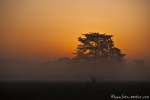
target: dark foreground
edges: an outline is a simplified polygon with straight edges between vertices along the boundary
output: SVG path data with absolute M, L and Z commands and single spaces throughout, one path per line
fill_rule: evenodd
M 150 100 L 150 82 L 104 82 L 100 82 L 94 85 L 93 85 L 89 82 L 55 82 L 37 81 L 1 81 L 0 84 L 0 100 Z

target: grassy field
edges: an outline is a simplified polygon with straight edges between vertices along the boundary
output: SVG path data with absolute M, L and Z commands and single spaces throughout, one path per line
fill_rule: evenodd
M 120 81 L 114 82 L 106 81 L 102 82 L 98 82 L 94 85 L 91 84 L 91 82 L 81 82 L 65 81 L 61 82 L 49 81 L 1 81 L 0 84 L 0 100 L 121 100 L 119 97 L 119 96 L 124 97 L 123 100 L 130 100 L 131 98 L 127 98 L 128 95 L 128 97 L 135 96 L 147 96 L 144 99 L 144 100 L 148 100 L 150 95 L 150 82 L 118 82 Z M 144 98 L 133 98 L 131 99 L 134 100 L 143 100 L 143 99 Z

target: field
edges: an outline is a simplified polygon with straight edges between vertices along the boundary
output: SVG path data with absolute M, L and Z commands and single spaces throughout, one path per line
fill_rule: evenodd
M 94 85 L 91 84 L 91 82 L 64 81 L 60 82 L 62 81 L 1 81 L 0 84 L 0 100 L 121 100 L 121 98 L 124 100 L 131 100 L 129 99 L 136 100 L 149 100 L 150 98 L 150 82 L 125 82 L 120 82 L 118 81 L 114 82 L 106 81 L 102 82 L 98 82 Z M 132 95 L 132 99 L 131 97 Z

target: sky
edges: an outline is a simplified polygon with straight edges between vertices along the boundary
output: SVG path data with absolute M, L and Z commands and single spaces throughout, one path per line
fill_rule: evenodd
M 0 0 L 0 59 L 20 59 L 34 61 L 55 60 L 61 57 L 65 57 L 66 56 L 71 58 L 75 56 L 71 53 L 74 53 L 79 43 L 77 39 L 81 34 L 91 32 L 107 33 L 109 35 L 114 35 L 113 39 L 115 46 L 121 49 L 122 53 L 126 55 L 125 59 L 145 59 L 147 62 L 150 61 L 150 48 L 149 44 L 150 32 L 150 0 Z

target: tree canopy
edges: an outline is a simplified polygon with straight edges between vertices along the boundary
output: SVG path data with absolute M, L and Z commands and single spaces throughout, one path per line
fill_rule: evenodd
M 80 43 L 77 47 L 76 53 L 73 54 L 76 54 L 76 58 L 75 56 L 74 60 L 82 62 L 84 61 L 89 62 L 108 62 L 109 60 L 109 64 L 111 62 L 121 62 L 121 64 L 124 60 L 125 53 L 124 55 L 123 53 L 122 55 L 121 50 L 114 46 L 114 41 L 112 39 L 113 35 L 100 34 L 95 32 L 90 32 L 92 33 L 81 34 L 85 37 L 79 37 L 78 40 L 81 44 Z

